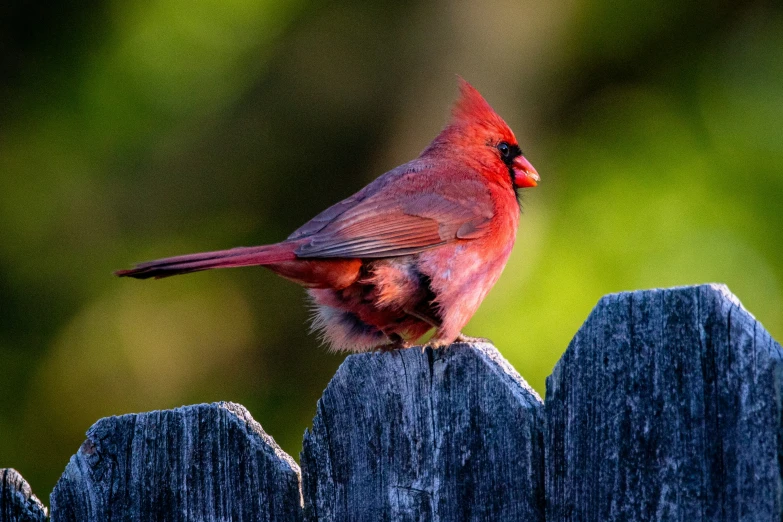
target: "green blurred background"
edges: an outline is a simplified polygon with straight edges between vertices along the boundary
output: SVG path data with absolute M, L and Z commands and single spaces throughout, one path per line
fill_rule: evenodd
M 296 457 L 319 396 L 345 355 L 330 355 L 307 331 L 308 310 L 301 289 L 259 268 L 218 271 L 159 281 L 118 280 L 110 274 L 135 262 L 170 255 L 277 241 L 325 207 L 351 194 L 379 174 L 416 156 L 445 124 L 459 73 L 475 85 L 513 128 L 543 182 L 526 194 L 518 244 L 503 276 L 466 331 L 489 338 L 538 391 L 574 333 L 601 295 L 619 290 L 724 281 L 777 339 L 783 338 L 783 12 L 780 2 L 570 0 L 561 2 L 464 1 L 403 2 L 220 0 L 129 0 L 37 3 L 13 0 L 0 7 L 0 466 L 17 468 L 45 499 L 90 425 L 103 416 L 219 400 L 242 402 L 285 450 Z

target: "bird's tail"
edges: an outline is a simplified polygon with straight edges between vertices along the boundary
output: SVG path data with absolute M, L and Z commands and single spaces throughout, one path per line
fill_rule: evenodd
M 131 269 L 115 271 L 116 275 L 122 277 L 131 277 L 139 279 L 159 278 L 217 268 L 240 267 L 245 266 L 268 265 L 296 259 L 294 252 L 296 245 L 292 243 L 285 242 L 276 244 L 252 247 L 240 247 L 227 250 L 209 252 L 171 257 L 142 263 Z

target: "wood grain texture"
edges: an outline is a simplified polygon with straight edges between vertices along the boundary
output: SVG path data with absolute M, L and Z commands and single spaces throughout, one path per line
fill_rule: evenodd
M 10 468 L 0 469 L 0 522 L 42 522 L 47 520 L 46 510 L 38 498 L 33 494 L 29 485 L 16 470 Z
M 781 460 L 783 441 L 781 426 L 782 349 L 723 285 L 704 286 L 633 292 L 606 296 L 598 303 L 547 380 L 546 413 L 546 463 L 547 521 L 614 521 L 742 521 L 781 520 Z
M 441 350 L 413 348 L 394 352 L 351 355 L 345 360 L 320 399 L 312 429 L 306 432 L 301 458 L 306 521 L 461 521 L 544 520 L 542 401 L 491 344 L 480 344 L 455 344 Z
M 85 442 L 71 459 L 51 496 L 51 521 L 101 522 L 123 520 L 156 521 L 225 521 L 298 521 L 302 516 L 298 466 L 252 418 L 245 408 L 237 404 L 220 402 L 102 419 L 90 428 Z

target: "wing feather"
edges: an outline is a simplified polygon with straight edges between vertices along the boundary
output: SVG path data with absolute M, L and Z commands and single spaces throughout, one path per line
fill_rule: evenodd
M 421 166 L 414 161 L 384 175 L 358 193 L 326 210 L 292 234 L 289 239 L 308 239 L 294 253 L 301 258 L 374 258 L 398 256 L 416 253 L 460 239 L 464 240 L 479 238 L 485 233 L 494 214 L 494 207 L 488 188 L 478 172 L 462 167 L 440 164 Z

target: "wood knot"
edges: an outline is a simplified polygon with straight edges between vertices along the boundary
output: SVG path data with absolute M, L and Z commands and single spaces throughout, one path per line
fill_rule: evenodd
M 92 440 L 88 438 L 82 444 L 79 451 L 88 456 L 93 456 L 97 452 L 97 448 Z

